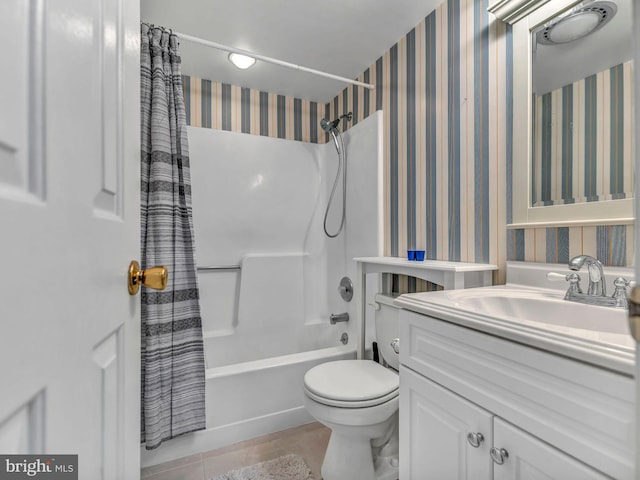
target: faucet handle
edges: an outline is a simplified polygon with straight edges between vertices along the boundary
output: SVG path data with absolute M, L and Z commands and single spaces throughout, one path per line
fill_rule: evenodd
M 613 283 L 616 288 L 616 290 L 625 288 L 629 286 L 630 286 L 631 282 L 620 276 L 615 279 Z
M 570 279 L 568 278 L 570 274 L 562 274 L 553 272 L 549 272 L 546 274 L 546 278 L 550 281 L 556 282 L 557 281 L 567 281 Z
M 545 275 L 549 281 L 567 281 L 570 283 L 569 288 L 570 291 L 574 291 L 576 293 L 582 293 L 579 282 L 581 281 L 580 275 L 574 272 L 567 274 L 563 274 L 552 272 L 550 272 Z
M 615 290 L 612 296 L 612 298 L 616 300 L 616 307 L 624 308 L 628 308 L 628 304 L 626 290 L 627 287 L 630 286 L 631 282 L 622 277 L 617 277 L 614 281 Z
M 580 286 L 580 281 L 581 279 L 578 273 L 573 272 L 568 274 L 562 274 L 553 272 L 549 272 L 545 275 L 549 281 L 569 281 L 569 286 L 564 298 L 566 300 L 570 299 L 573 294 L 581 294 L 583 293 Z
M 574 294 L 581 294 L 583 293 L 580 286 L 580 278 L 579 274 L 575 273 L 571 273 L 566 276 L 566 280 L 569 281 L 569 287 L 565 295 L 565 300 L 570 300 Z

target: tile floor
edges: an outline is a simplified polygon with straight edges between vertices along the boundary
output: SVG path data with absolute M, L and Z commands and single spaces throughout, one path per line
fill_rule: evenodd
M 330 435 L 330 430 L 319 423 L 315 422 L 259 437 L 222 448 L 178 459 L 154 466 L 142 469 L 141 478 L 145 480 L 206 480 L 238 468 L 251 465 L 290 453 L 299 454 L 311 468 L 316 480 L 321 480 L 320 470 Z

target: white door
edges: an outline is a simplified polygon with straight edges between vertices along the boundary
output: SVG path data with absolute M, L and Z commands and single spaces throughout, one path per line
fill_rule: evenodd
M 139 297 L 128 296 L 125 272 L 131 259 L 139 257 L 139 2 L 119 0 L 1 0 L 0 5 L 0 241 L 0 454 L 20 453 L 79 454 L 79 479 L 131 479 L 139 477 Z
M 405 433 L 400 436 L 400 480 L 490 480 L 493 474 L 493 464 L 489 455 L 489 450 L 493 443 L 492 414 L 424 377 L 420 376 L 402 365 L 400 371 L 400 431 Z

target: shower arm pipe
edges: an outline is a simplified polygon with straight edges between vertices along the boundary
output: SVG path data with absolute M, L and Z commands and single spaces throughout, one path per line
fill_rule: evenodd
M 329 73 L 313 69 L 274 58 L 257 54 L 244 50 L 203 39 L 174 31 L 172 32 L 181 39 L 200 44 L 221 50 L 251 57 L 261 61 L 304 72 L 328 78 L 374 90 L 376 85 L 361 82 Z

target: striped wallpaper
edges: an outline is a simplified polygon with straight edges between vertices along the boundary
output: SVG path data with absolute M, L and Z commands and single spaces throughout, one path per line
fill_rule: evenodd
M 508 260 L 550 263 L 566 263 L 574 256 L 582 254 L 589 254 L 601 260 L 605 266 L 632 266 L 634 254 L 634 227 L 629 225 L 604 225 L 606 226 L 539 228 L 508 230 Z
M 533 145 L 534 165 L 534 183 L 532 203 L 536 206 L 627 198 L 633 194 L 632 97 L 632 62 L 626 62 L 548 93 L 534 96 L 534 141 Z
M 316 102 L 300 99 L 188 76 L 183 76 L 183 84 L 186 108 L 187 125 L 237 132 L 315 143 L 325 143 L 324 135 L 318 137 L 319 123 L 324 114 L 324 106 L 319 107 Z
M 610 265 L 630 264 L 633 256 L 633 230 L 624 226 L 506 230 L 506 224 L 511 220 L 512 131 L 512 49 L 511 28 L 487 13 L 488 0 L 448 0 L 438 7 L 359 76 L 357 80 L 377 84 L 374 91 L 348 86 L 326 105 L 193 78 L 184 77 L 188 122 L 192 125 L 319 143 L 328 142 L 328 136 L 318 129 L 321 117 L 333 118 L 351 111 L 354 125 L 377 110 L 384 110 L 385 255 L 405 256 L 408 248 L 426 249 L 427 258 L 498 264 L 500 268 L 493 281 L 504 283 L 506 259 L 546 262 L 580 253 L 598 254 Z M 401 277 L 393 282 L 398 292 L 421 291 L 435 288 L 423 281 Z
M 408 248 L 423 248 L 430 259 L 494 263 L 502 267 L 495 281 L 503 281 L 507 256 L 506 233 L 507 205 L 507 167 L 511 160 L 512 78 L 512 51 L 511 28 L 487 14 L 488 0 L 450 0 L 441 5 L 359 76 L 358 80 L 374 82 L 378 87 L 369 99 L 361 89 L 350 86 L 325 107 L 325 116 L 334 117 L 353 110 L 355 124 L 375 109 L 384 110 L 385 184 L 388 188 L 385 195 L 385 255 L 405 256 Z M 398 290 L 403 291 L 427 288 L 423 283 L 405 279 Z

